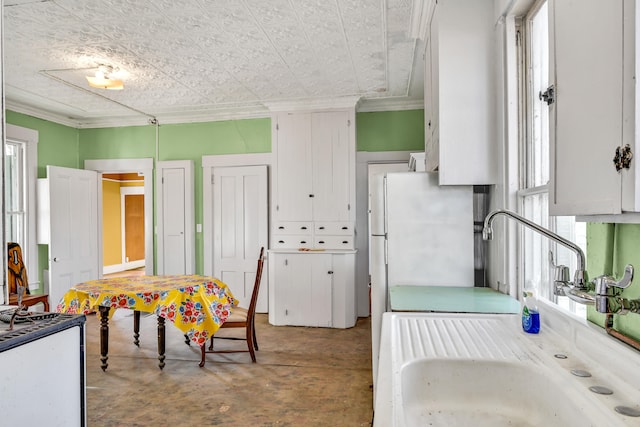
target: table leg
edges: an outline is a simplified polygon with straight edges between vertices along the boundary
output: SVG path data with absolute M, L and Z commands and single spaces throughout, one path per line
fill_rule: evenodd
M 158 316 L 158 354 L 159 354 L 158 358 L 160 362 L 159 366 L 162 371 L 165 365 L 164 361 L 165 359 L 165 320 L 162 316 Z
M 110 307 L 99 306 L 100 320 L 101 327 L 100 328 L 100 340 L 101 362 L 102 362 L 101 367 L 103 371 L 106 371 L 108 364 L 107 362 L 108 358 L 108 345 L 109 333 L 108 324 Z
M 133 327 L 134 335 L 134 344 L 139 347 L 139 340 L 140 320 L 140 311 L 134 310 L 134 322 Z

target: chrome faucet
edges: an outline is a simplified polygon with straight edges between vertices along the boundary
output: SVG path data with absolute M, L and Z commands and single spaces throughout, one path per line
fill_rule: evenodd
M 567 266 L 555 266 L 556 270 L 554 293 L 558 295 L 564 295 L 581 304 L 594 305 L 597 311 L 601 313 L 613 313 L 624 314 L 631 312 L 640 314 L 640 299 L 634 300 L 619 297 L 618 292 L 622 289 L 627 288 L 632 282 L 634 270 L 632 265 L 627 265 L 623 277 L 617 282 L 613 277 L 606 275 L 599 276 L 590 283 L 587 278 L 585 257 L 583 252 L 576 244 L 529 220 L 513 212 L 506 210 L 495 210 L 487 215 L 484 222 L 483 235 L 483 240 L 491 240 L 493 232 L 491 224 L 496 215 L 503 215 L 509 217 L 548 238 L 572 250 L 577 255 L 577 266 L 573 282 L 569 282 L 569 275 Z
M 491 225 L 494 218 L 499 215 L 504 215 L 550 239 L 566 247 L 574 252 L 577 257 L 577 268 L 575 272 L 573 282 L 565 281 L 556 281 L 556 286 L 555 290 L 556 294 L 563 294 L 574 300 L 583 304 L 595 304 L 595 297 L 588 293 L 586 266 L 585 256 L 582 250 L 574 243 L 531 221 L 511 211 L 502 209 L 504 210 L 496 210 L 488 214 L 484 221 L 483 236 L 483 240 L 491 240 L 493 233 Z

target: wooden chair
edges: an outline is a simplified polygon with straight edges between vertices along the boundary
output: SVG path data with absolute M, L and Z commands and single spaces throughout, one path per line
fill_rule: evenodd
M 30 295 L 28 285 L 27 272 L 23 260 L 21 248 L 19 243 L 7 242 L 8 262 L 8 267 L 9 303 L 11 305 L 19 305 L 19 297 L 18 293 L 19 287 L 23 287 L 24 293 L 21 300 L 21 304 L 28 307 L 40 303 L 44 304 L 44 311 L 49 312 L 48 294 Z
M 231 314 L 227 319 L 220 327 L 220 329 L 227 328 L 245 328 L 245 338 L 233 337 L 218 337 L 212 336 L 208 350 L 205 343 L 201 347 L 201 361 L 199 366 L 203 367 L 205 363 L 205 353 L 220 353 L 249 352 L 253 363 L 256 363 L 255 352 L 258 348 L 255 331 L 255 314 L 263 266 L 264 259 L 263 255 L 264 251 L 264 247 L 262 247 L 258 258 L 256 274 L 254 285 L 249 306 L 248 308 L 236 307 L 231 310 Z M 248 349 L 246 350 L 213 350 L 214 338 L 225 339 L 246 340 Z

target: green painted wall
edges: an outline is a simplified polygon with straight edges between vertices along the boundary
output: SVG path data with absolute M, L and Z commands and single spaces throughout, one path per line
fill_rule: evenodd
M 392 151 L 396 150 L 423 151 L 425 138 L 424 131 L 424 109 L 415 110 L 380 112 L 356 113 L 357 145 L 357 151 Z
M 640 224 L 614 224 L 592 223 L 587 225 L 587 262 L 588 274 L 591 279 L 604 274 L 611 275 L 616 278 L 621 278 L 626 265 L 631 264 L 636 268 L 640 268 Z M 614 315 L 613 328 L 640 341 L 640 316 L 636 314 L 628 314 L 626 315 Z M 635 280 L 629 287 L 622 292 L 622 297 L 630 299 L 640 299 L 640 280 Z M 604 327 L 605 323 L 605 316 L 596 312 L 593 307 L 589 307 L 587 317 L 592 322 Z

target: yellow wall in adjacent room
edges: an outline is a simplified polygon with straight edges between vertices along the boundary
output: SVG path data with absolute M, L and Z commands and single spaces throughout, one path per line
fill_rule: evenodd
M 144 186 L 144 181 L 134 181 L 136 182 L 130 181 L 124 181 L 120 183 L 121 187 L 139 187 Z
M 106 266 L 120 264 L 122 263 L 122 249 L 121 226 L 121 206 L 120 183 L 118 182 L 103 180 L 102 187 L 103 185 L 103 264 Z

